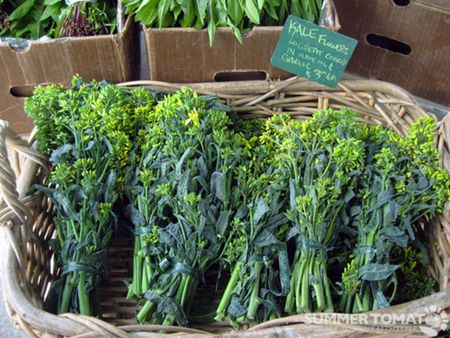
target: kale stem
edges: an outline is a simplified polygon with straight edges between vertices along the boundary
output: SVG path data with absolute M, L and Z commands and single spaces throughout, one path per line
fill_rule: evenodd
M 298 283 L 298 279 L 297 277 L 299 274 L 299 268 L 298 259 L 299 253 L 297 250 L 297 252 L 294 259 L 294 267 L 292 273 L 292 275 L 290 281 L 290 290 L 288 295 L 287 296 L 285 306 L 285 312 L 288 314 L 293 314 L 294 312 L 294 305 L 295 293 L 296 287 Z
M 226 308 L 227 309 L 231 299 L 232 294 L 235 288 L 240 276 L 240 272 L 243 266 L 242 262 L 238 261 L 235 265 L 231 276 L 224 293 L 221 299 L 218 307 L 216 313 L 215 320 L 220 321 L 224 321 L 225 317 Z
M 133 279 L 131 285 L 128 290 L 127 299 L 130 299 L 138 296 L 137 284 L 136 279 L 138 273 L 137 270 L 138 270 L 137 263 L 137 253 L 139 249 L 139 241 L 137 236 L 135 236 L 134 252 L 133 263 L 133 274 L 132 272 Z
M 344 311 L 346 313 L 350 313 L 352 309 L 353 299 L 354 296 L 352 295 L 347 295 L 347 300 Z
M 300 253 L 300 259 L 298 263 L 296 263 L 300 265 L 300 268 L 295 269 L 293 269 L 298 271 L 298 275 L 296 276 L 293 275 L 292 278 L 295 279 L 295 299 L 296 313 L 298 313 L 300 308 L 301 292 L 302 291 L 300 291 L 303 279 L 303 275 L 305 268 L 305 259 Z
M 149 314 L 153 308 L 155 304 L 154 303 L 150 301 L 146 301 L 146 302 L 137 315 L 138 322 L 141 323 L 141 324 L 146 322 Z
M 62 295 L 62 299 L 60 305 L 59 304 L 58 314 L 67 313 L 69 310 L 69 304 L 71 299 L 72 293 L 74 286 L 74 277 L 75 277 L 73 273 L 71 273 L 66 276 L 66 280 L 63 291 Z
M 177 292 L 175 296 L 176 300 L 182 309 L 184 308 L 184 302 L 186 299 L 186 292 L 190 283 L 190 276 L 188 275 L 183 275 L 185 274 L 181 275 L 181 280 L 179 286 L 178 284 Z M 164 326 L 170 326 L 174 324 L 175 318 L 174 314 L 171 313 L 166 316 L 162 324 Z
M 78 298 L 79 302 L 80 314 L 88 316 L 92 315 L 91 314 L 89 298 L 89 295 L 86 288 L 85 272 L 80 270 L 79 275 L 78 290 Z
M 250 209 L 249 214 L 250 230 L 250 240 L 253 240 L 254 236 L 254 228 L 253 215 L 253 211 L 254 210 Z
M 320 275 L 319 262 L 313 257 L 312 261 L 314 281 L 312 285 L 315 291 L 317 308 L 316 309 L 317 312 L 322 312 L 325 307 L 325 303 L 324 292 L 322 284 L 322 279 Z
M 141 285 L 142 279 L 143 260 L 142 255 L 141 242 L 140 237 L 139 235 L 136 239 L 136 253 L 137 251 L 136 258 L 136 264 L 135 285 L 135 292 L 138 297 L 142 295 L 147 290 L 143 290 Z
M 326 262 L 324 263 L 323 261 L 322 266 L 323 278 L 325 293 L 326 301 L 325 312 L 334 312 L 334 308 L 332 299 L 329 281 L 326 269 Z
M 190 313 L 193 301 L 194 295 L 195 297 L 195 292 L 197 289 L 198 284 L 198 280 L 193 278 L 191 278 L 191 282 L 190 283 L 189 288 L 186 289 L 185 293 L 187 294 L 185 304 L 186 313 Z
M 247 312 L 247 319 L 251 320 L 255 319 L 256 313 L 260 302 L 258 298 L 259 293 L 260 279 L 261 272 L 262 266 L 262 262 L 259 261 L 255 263 L 255 268 L 254 266 L 256 277 L 252 292 L 250 297 L 249 306 Z
M 378 304 L 375 300 L 373 303 L 372 310 L 375 311 L 379 309 L 378 306 Z
M 110 166 L 111 158 L 108 158 L 108 159 L 105 165 L 104 166 L 104 167 L 100 176 L 100 180 L 103 181 L 104 181 L 104 178 L 106 174 L 111 168 Z M 99 163 L 100 163 L 100 161 L 96 162 Z
M 80 237 L 78 233 L 77 228 L 73 219 L 70 220 L 70 225 L 71 225 L 74 236 L 77 242 L 80 242 Z
M 142 271 L 142 278 L 141 285 L 143 292 L 144 292 L 149 289 L 149 282 L 148 269 L 147 269 L 145 261 L 144 260 L 143 265 L 144 265 Z
M 371 294 L 370 290 L 371 288 L 369 284 L 365 290 L 363 298 L 362 307 L 362 311 L 364 312 L 369 310 L 370 306 L 371 298 Z
M 361 301 L 361 298 L 359 294 L 356 294 L 355 296 L 355 300 L 356 302 L 354 307 L 353 308 L 353 312 L 358 313 L 363 311 L 363 305 Z M 356 307 L 356 312 L 355 309 L 355 305 Z
M 151 266 L 150 257 L 148 256 L 146 256 L 144 262 L 144 270 L 146 270 L 147 280 L 147 284 L 145 289 L 144 290 L 145 293 L 150 287 L 150 281 L 153 275 L 152 267 Z
M 241 316 L 236 319 L 236 321 L 238 324 L 242 324 L 246 322 L 246 316 L 244 315 Z
M 190 294 L 196 293 L 194 292 L 196 291 L 192 289 L 192 283 L 193 279 L 191 276 L 187 275 L 186 274 L 186 279 L 184 285 L 182 289 L 180 300 L 180 305 L 184 308 L 188 299 L 189 299 Z
M 339 310 L 345 313 L 347 312 L 347 304 L 349 303 L 350 295 L 346 294 L 343 294 L 339 302 Z
M 336 210 L 333 216 L 327 231 L 327 233 L 323 242 L 325 245 L 329 243 L 331 243 L 330 242 L 332 238 L 335 233 L 335 228 L 334 226 L 337 218 L 343 206 L 343 204 L 336 209 Z
M 309 271 L 308 267 L 310 264 L 309 259 L 306 257 L 302 259 L 301 275 L 300 284 L 297 288 L 297 294 L 296 298 L 297 306 L 297 312 L 300 313 L 305 312 L 309 312 L 310 308 L 309 280 Z

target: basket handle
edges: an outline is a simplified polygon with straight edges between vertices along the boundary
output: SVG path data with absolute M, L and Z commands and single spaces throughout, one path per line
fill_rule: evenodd
M 441 121 L 439 124 L 438 133 L 438 148 L 441 155 L 441 166 L 449 171 L 450 171 L 450 110 L 445 117 Z
M 37 172 L 39 166 L 45 169 L 47 168 L 45 157 L 30 147 L 31 142 L 27 142 L 11 129 L 7 121 L 0 120 L 0 204 L 5 207 L 0 213 L 0 228 L 3 233 L 4 237 L 11 246 L 21 267 L 24 259 L 22 253 L 26 251 L 26 245 L 31 224 L 31 215 L 27 206 L 31 201 L 26 194 Z M 18 156 L 23 155 L 24 159 Z M 18 243 L 22 243 L 21 247 Z
M 449 287 L 450 270 L 449 272 L 450 262 L 450 244 L 449 246 L 450 238 L 450 201 L 448 201 L 443 209 L 443 213 L 437 217 L 439 226 L 433 227 L 434 235 L 438 240 L 437 242 L 437 246 L 432 248 L 432 252 L 433 258 L 440 264 L 436 264 L 436 274 L 440 276 L 438 280 L 440 290 Z M 437 144 L 438 150 L 441 156 L 440 161 L 440 166 L 450 172 L 450 112 L 439 122 L 438 129 L 438 133 Z

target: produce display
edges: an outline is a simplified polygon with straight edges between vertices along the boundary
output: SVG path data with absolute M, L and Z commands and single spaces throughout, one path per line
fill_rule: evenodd
M 447 25 L 449 14 L 421 2 L 376 0 L 369 6 L 356 6 L 349 0 L 0 0 L 0 237 L 4 248 L 1 281 L 8 317 L 23 333 L 35 337 L 222 336 L 332 336 L 390 335 L 394 331 L 406 336 L 447 336 L 450 329 L 450 118 L 438 99 L 444 92 L 436 79 L 445 72 L 445 62 L 425 37 L 433 36 L 433 41 L 444 41 L 441 28 L 420 36 L 405 23 L 402 41 L 392 40 L 392 16 L 408 22 L 433 22 L 431 29 Z M 397 59 L 408 71 L 391 70 Z M 381 36 L 375 27 L 386 28 Z
M 53 38 L 75 36 L 88 36 L 114 33 L 116 29 L 116 21 L 117 3 L 109 0 L 87 1 L 80 1 L 68 2 L 60 0 L 21 0 L 17 1 L 5 0 L 0 0 L 0 37 L 14 37 L 34 40 L 43 36 L 47 36 Z
M 283 25 L 288 15 L 292 14 L 310 21 L 317 22 L 319 18 L 323 0 L 227 0 L 176 1 L 162 0 L 153 1 L 133 0 L 122 1 L 126 7 L 126 14 L 135 14 L 135 20 L 148 27 L 156 27 L 160 28 L 171 27 L 192 27 L 198 29 L 207 28 L 209 36 L 210 44 L 213 44 L 215 34 L 217 27 L 228 27 L 232 29 L 237 39 L 242 43 L 242 33 L 249 31 L 254 25 L 275 26 Z
M 140 303 L 136 318 L 141 323 L 187 326 L 201 317 L 203 321 L 227 321 L 237 328 L 296 313 L 325 312 L 359 313 L 422 297 L 433 292 L 434 281 L 427 271 L 428 232 L 423 222 L 442 212 L 444 203 L 450 200 L 450 174 L 439 166 L 439 155 L 435 146 L 435 121 L 431 118 L 420 118 L 411 128 L 409 135 L 404 137 L 379 125 L 366 125 L 349 109 L 316 111 L 310 120 L 296 120 L 285 114 L 276 114 L 265 120 L 241 119 L 215 97 L 199 95 L 187 87 L 168 95 L 142 89 L 119 88 L 106 83 L 86 83 L 76 76 L 70 89 L 54 85 L 37 88 L 33 97 L 26 100 L 26 110 L 37 126 L 38 149 L 49 158 L 53 168 L 45 183 L 34 188 L 52 198 L 58 237 L 52 244 L 63 272 L 49 297 L 48 307 L 59 313 L 69 312 L 101 316 L 97 292 L 99 285 L 108 279 L 108 249 L 114 237 L 123 236 L 123 230 L 131 227 L 135 253 L 130 258 L 129 298 Z M 211 302 L 213 307 L 199 316 L 197 303 L 208 287 L 213 288 L 216 300 Z

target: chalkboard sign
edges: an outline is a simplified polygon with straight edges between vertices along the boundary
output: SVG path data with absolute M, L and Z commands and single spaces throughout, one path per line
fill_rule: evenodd
M 356 40 L 348 37 L 341 34 L 329 31 L 314 24 L 291 15 L 287 20 L 276 47 L 271 60 L 272 65 L 279 68 L 319 83 L 332 87 L 336 87 L 357 44 Z

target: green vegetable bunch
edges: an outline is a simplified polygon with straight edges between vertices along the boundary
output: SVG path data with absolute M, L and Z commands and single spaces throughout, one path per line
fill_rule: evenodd
M 245 323 L 257 323 L 280 316 L 282 312 L 280 305 L 281 296 L 285 296 L 289 291 L 289 282 L 290 270 L 286 240 L 286 236 L 288 228 L 287 220 L 283 212 L 286 204 L 286 199 L 283 195 L 283 188 L 279 183 L 279 177 L 274 171 L 273 160 L 275 156 L 275 150 L 259 143 L 260 128 L 254 126 L 255 121 L 241 121 L 243 132 L 235 134 L 235 141 L 243 150 L 242 164 L 235 169 L 235 181 L 233 189 L 233 205 L 236 210 L 222 256 L 223 270 L 231 272 L 226 288 L 216 311 L 216 320 L 221 321 L 226 319 L 236 326 Z M 246 135 L 246 130 L 251 128 L 255 129 L 253 133 Z
M 347 312 L 359 312 L 387 307 L 395 296 L 395 292 L 386 300 L 386 292 L 396 281 L 395 272 L 400 265 L 392 264 L 392 252 L 397 247 L 405 248 L 416 239 L 417 228 L 423 220 L 432 218 L 437 212 L 441 212 L 445 202 L 449 200 L 450 173 L 439 167 L 439 155 L 435 146 L 435 121 L 430 118 L 422 118 L 412 126 L 409 136 L 404 138 L 395 133 L 380 127 L 366 127 L 367 162 L 357 195 L 356 202 L 352 208 L 354 217 L 353 224 L 357 231 L 357 242 L 352 259 L 342 275 L 343 294 L 340 305 L 341 310 Z
M 65 8 L 60 17 L 55 33 L 55 37 L 87 36 L 108 34 L 112 34 L 116 28 L 116 22 L 115 15 L 116 7 L 114 6 L 114 2 L 103 0 L 104 1 L 86 2 L 77 2 Z
M 327 253 L 331 248 L 341 228 L 347 226 L 349 221 L 345 208 L 354 196 L 353 190 L 364 164 L 364 148 L 358 132 L 359 124 L 354 118 L 354 113 L 348 110 L 336 111 L 329 110 L 316 112 L 311 120 L 300 122 L 292 120 L 286 115 L 277 115 L 266 121 L 267 131 L 262 138 L 268 146 L 275 145 L 279 150 L 279 160 L 280 170 L 288 183 L 287 192 L 289 196 L 289 205 L 286 212 L 290 225 L 289 237 L 295 238 L 296 245 L 289 293 L 286 297 L 285 310 L 288 314 L 317 311 L 333 311 L 333 306 L 328 276 Z
M 51 198 L 55 206 L 54 217 L 57 229 L 57 239 L 51 244 L 62 270 L 60 278 L 54 285 L 53 294 L 57 299 L 57 313 L 73 312 L 85 315 L 100 315 L 97 287 L 109 277 L 108 249 L 116 229 L 117 219 L 115 204 L 121 198 L 124 185 L 124 168 L 130 164 L 129 152 L 136 136 L 136 130 L 145 118 L 140 112 L 153 105 L 153 98 L 150 93 L 140 89 L 128 92 L 106 83 L 85 83 L 76 76 L 68 90 L 58 86 L 38 87 L 33 97 L 25 100 L 26 112 L 33 118 L 39 131 L 37 135 L 38 148 L 50 157 L 52 170 L 44 185 L 35 187 Z
M 28 0 L 10 1 L 8 0 L 0 4 L 0 16 L 4 19 L 0 21 L 0 37 L 14 37 L 32 39 L 36 39 L 46 34 L 50 35 L 54 32 L 60 11 L 64 5 L 64 2 L 60 0 L 47 1 L 43 0 Z M 1 21 L 4 23 L 2 26 Z
M 128 0 L 124 1 L 126 8 L 126 14 L 135 14 L 135 20 L 148 27 L 156 27 L 160 28 L 171 27 L 193 27 L 197 29 L 207 28 L 211 47 L 212 45 L 217 27 L 228 27 L 232 29 L 237 39 L 242 43 L 242 33 L 246 31 L 255 25 L 282 25 L 289 14 L 294 15 L 313 22 L 317 22 L 319 18 L 323 0 L 200 0 L 196 1 L 184 0 L 159 0 L 153 1 Z
M 400 266 L 397 270 L 397 288 L 393 302 L 398 304 L 407 302 L 425 297 L 431 294 L 436 283 L 434 279 L 429 274 L 426 267 L 429 262 L 426 253 L 425 255 L 417 249 L 411 246 L 404 247 L 406 248 L 397 247 L 393 250 L 392 257 L 392 264 L 396 264 Z
M 53 169 L 45 184 L 36 188 L 53 200 L 57 238 L 52 244 L 63 273 L 52 289 L 58 313 L 70 311 L 87 315 L 100 314 L 97 287 L 109 277 L 108 249 L 120 219 L 130 221 L 134 231 L 133 279 L 127 297 L 135 299 L 142 305 L 137 314 L 138 322 L 167 325 L 185 325 L 193 320 L 191 308 L 206 279 L 216 281 L 216 292 L 221 294 L 218 304 L 213 303 L 215 320 L 228 320 L 236 327 L 295 313 L 333 311 L 337 302 L 341 311 L 353 313 L 377 309 L 429 293 L 435 284 L 425 269 L 426 259 L 423 241 L 427 232 L 424 223 L 442 211 L 450 196 L 450 174 L 439 167 L 439 155 L 435 146 L 435 122 L 430 118 L 419 119 L 412 127 L 408 137 L 403 137 L 380 126 L 363 125 L 352 110 L 318 111 L 307 121 L 292 120 L 287 114 L 277 114 L 266 120 L 240 120 L 227 113 L 227 108 L 214 97 L 198 95 L 187 87 L 168 95 L 152 93 L 144 89 L 121 89 L 103 82 L 86 83 L 76 76 L 70 89 L 55 85 L 37 88 L 33 97 L 25 101 L 25 108 L 37 126 L 38 150 L 49 157 Z M 199 319 L 208 317 L 198 310 Z
M 113 34 L 116 28 L 116 16 L 117 6 L 116 2 L 108 0 L 100 0 L 92 2 L 82 1 L 67 5 L 65 1 L 59 0 L 22 0 L 14 1 L 8 0 L 0 4 L 0 37 L 14 37 L 35 40 L 43 36 L 48 36 L 52 38 L 67 36 L 82 36 L 102 34 Z
M 147 135 L 143 134 L 140 155 L 132 169 L 129 198 L 132 203 L 128 210 L 135 227 L 136 244 L 135 249 L 133 281 L 130 287 L 129 297 L 143 297 L 146 301 L 137 316 L 139 321 L 157 324 L 171 325 L 175 322 L 181 325 L 187 324 L 187 316 L 197 285 L 208 269 L 218 258 L 228 231 L 233 212 L 230 201 L 233 171 L 241 153 L 232 144 L 231 120 L 215 98 L 200 97 L 190 89 L 185 88 L 178 92 L 167 96 L 157 105 L 152 113 Z

